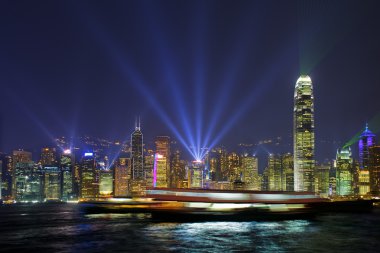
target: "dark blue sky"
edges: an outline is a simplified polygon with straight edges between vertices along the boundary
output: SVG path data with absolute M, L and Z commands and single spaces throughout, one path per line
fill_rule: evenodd
M 166 135 L 202 143 L 209 130 L 211 134 L 207 144 L 223 144 L 231 149 L 241 142 L 250 143 L 271 137 L 291 135 L 292 129 L 292 113 L 294 85 L 301 72 L 309 74 L 313 81 L 315 93 L 315 114 L 317 147 L 316 154 L 319 159 L 335 156 L 335 146 L 324 141 L 346 142 L 362 128 L 367 120 L 377 131 L 380 127 L 370 121 L 379 113 L 380 103 L 379 67 L 380 63 L 380 18 L 378 1 L 74 1 L 0 1 L 0 85 L 1 125 L 0 150 L 8 152 L 16 148 L 33 148 L 47 145 L 53 137 L 62 135 L 71 136 L 84 134 L 117 139 L 126 139 L 133 129 L 135 116 L 141 115 L 144 139 L 151 142 L 156 135 Z

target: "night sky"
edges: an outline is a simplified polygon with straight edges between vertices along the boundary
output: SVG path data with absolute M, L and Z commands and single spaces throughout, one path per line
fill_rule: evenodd
M 1 124 L 0 151 L 8 152 L 17 148 L 29 149 L 49 145 L 56 136 L 70 136 L 89 135 L 122 140 L 128 139 L 134 128 L 135 117 L 140 116 L 145 141 L 152 142 L 157 135 L 166 135 L 202 146 L 213 146 L 223 144 L 231 150 L 241 143 L 254 143 L 264 139 L 291 135 L 293 120 L 293 97 L 295 82 L 301 73 L 311 75 L 314 87 L 315 103 L 316 153 L 317 159 L 334 158 L 337 146 L 330 142 L 337 141 L 343 144 L 348 141 L 369 122 L 375 133 L 380 129 L 376 117 L 380 111 L 380 28 L 379 1 L 160 1 L 11 1 L 0 1 L 0 118 Z

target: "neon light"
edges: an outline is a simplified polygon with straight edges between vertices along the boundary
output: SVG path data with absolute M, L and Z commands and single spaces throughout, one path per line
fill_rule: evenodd
M 66 149 L 66 151 L 65 149 L 63 153 L 66 154 L 71 154 L 71 150 L 70 149 Z
M 88 152 L 83 155 L 86 157 L 93 156 L 93 153 L 89 152 Z
M 157 165 L 158 159 L 163 157 L 163 156 L 157 153 L 158 154 L 155 154 L 154 162 L 153 175 L 153 187 L 156 187 L 157 183 Z

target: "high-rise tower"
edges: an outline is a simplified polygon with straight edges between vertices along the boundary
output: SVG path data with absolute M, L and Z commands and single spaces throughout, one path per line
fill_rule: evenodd
M 366 128 L 360 136 L 359 143 L 359 165 L 361 170 L 368 170 L 370 152 L 369 151 L 370 147 L 374 145 L 375 144 L 374 142 L 375 134 L 372 133 L 368 128 L 368 124 L 366 124 Z
M 313 174 L 315 165 L 314 154 L 315 143 L 314 122 L 314 102 L 312 81 L 308 75 L 301 75 L 298 79 L 296 83 L 294 97 L 294 141 L 294 191 L 314 191 L 314 179 Z
M 344 147 L 346 148 L 338 149 L 336 157 L 336 161 L 335 165 L 336 169 L 336 191 L 337 195 L 341 196 L 345 196 L 352 195 L 353 193 L 353 164 L 352 153 L 350 147 Z
M 145 180 L 144 166 L 143 161 L 143 135 L 141 131 L 140 119 L 135 125 L 135 131 L 132 133 L 131 138 L 131 153 L 132 175 L 132 180 Z
M 170 137 L 166 136 L 157 136 L 155 142 L 156 146 L 157 168 L 157 182 L 156 186 L 159 187 L 167 187 L 169 186 L 171 182 L 169 182 L 170 176 L 170 155 L 171 157 L 170 148 Z

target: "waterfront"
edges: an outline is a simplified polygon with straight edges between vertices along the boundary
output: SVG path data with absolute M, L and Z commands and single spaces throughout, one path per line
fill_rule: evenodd
M 295 220 L 268 222 L 209 222 L 187 223 L 153 222 L 147 214 L 84 214 L 78 205 L 72 204 L 33 204 L 29 205 L 6 205 L 0 207 L 0 251 L 37 252 L 129 252 L 222 252 L 335 252 L 339 251 L 350 252 L 376 252 L 380 247 L 380 243 L 378 239 L 380 235 L 380 209 L 375 209 L 372 213 L 350 214 L 343 213 L 339 214 L 322 215 L 312 220 Z

